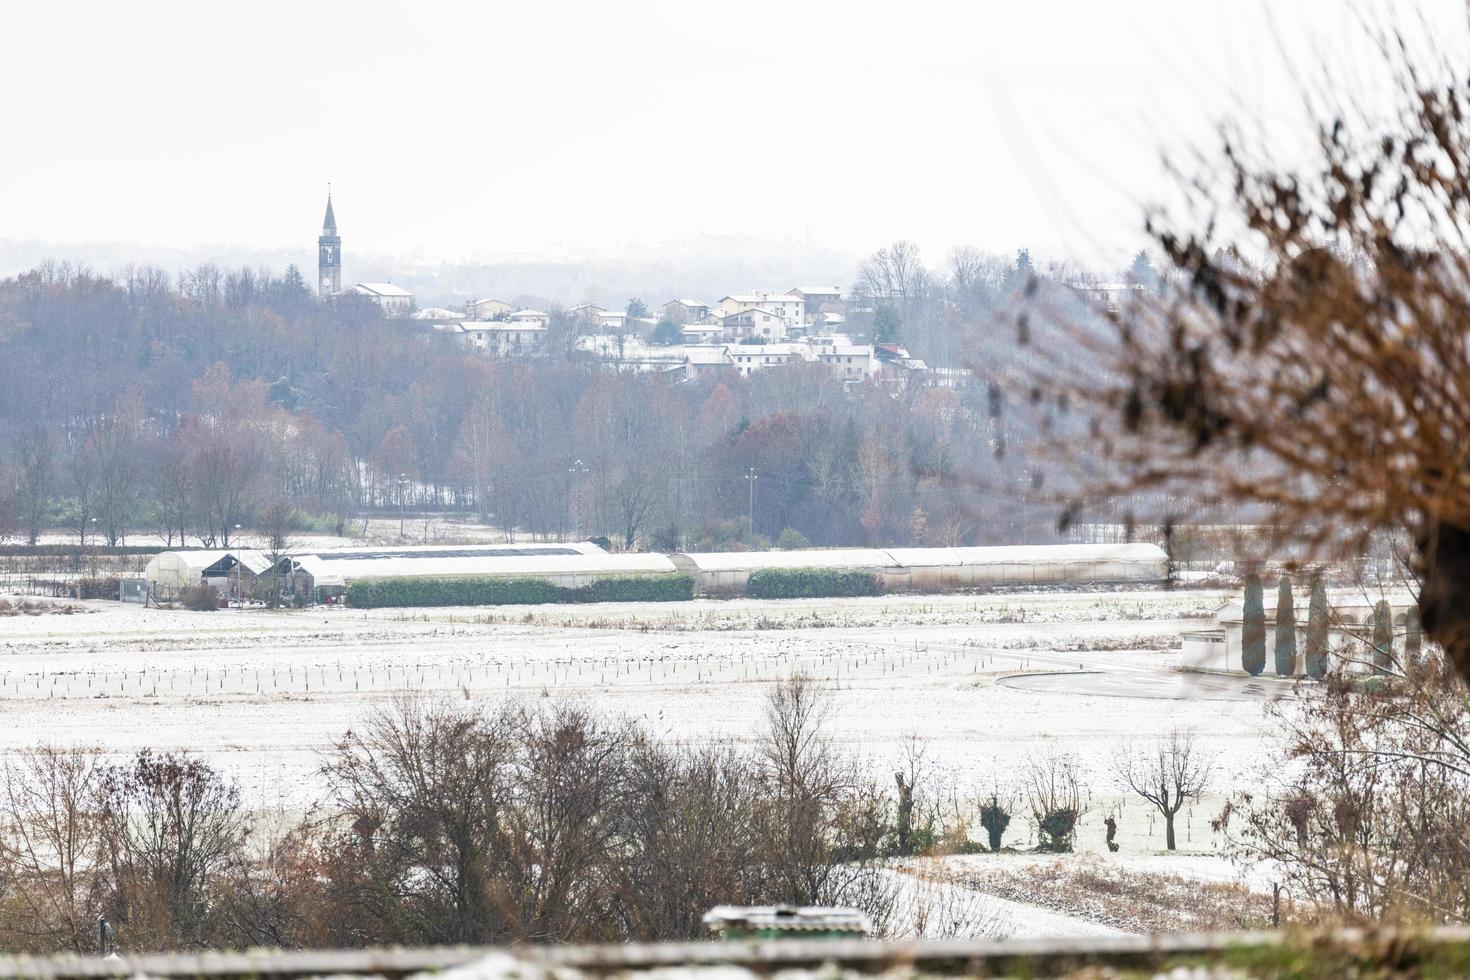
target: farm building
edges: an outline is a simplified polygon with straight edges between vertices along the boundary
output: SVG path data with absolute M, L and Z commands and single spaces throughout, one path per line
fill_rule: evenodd
M 918 592 L 1044 584 L 1078 584 L 1164 581 L 1168 572 L 1167 555 L 1157 546 L 1146 544 L 1116 544 L 954 548 L 847 549 L 720 553 L 684 553 L 670 556 L 680 571 L 696 576 L 696 591 L 708 595 L 743 594 L 751 572 L 764 569 L 824 569 L 867 572 L 877 575 L 885 591 Z
M 399 548 L 326 550 L 308 554 L 294 554 L 283 563 L 285 587 L 294 594 L 319 600 L 342 595 L 353 582 L 401 578 L 447 578 L 478 577 L 533 578 L 572 589 L 604 578 L 661 575 L 676 572 L 668 557 L 655 554 L 609 554 L 593 544 L 558 545 Z
M 153 557 L 147 564 L 144 575 L 150 590 L 156 597 L 173 598 L 183 589 L 204 584 L 213 585 L 222 595 L 239 596 L 252 594 L 257 576 L 271 569 L 270 559 L 262 552 L 250 549 L 218 550 L 201 550 L 166 551 Z

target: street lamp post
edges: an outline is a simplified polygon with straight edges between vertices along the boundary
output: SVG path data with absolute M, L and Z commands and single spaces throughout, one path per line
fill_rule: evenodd
M 758 475 L 754 467 L 748 467 L 744 477 L 748 483 L 748 537 L 752 545 L 754 544 L 753 519 L 754 488 Z

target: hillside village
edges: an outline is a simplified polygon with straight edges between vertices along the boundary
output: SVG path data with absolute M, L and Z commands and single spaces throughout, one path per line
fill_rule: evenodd
M 713 303 L 691 298 L 672 298 L 658 306 L 658 316 L 637 298 L 620 312 L 587 302 L 566 310 L 541 311 L 490 297 L 467 301 L 462 311 L 432 306 L 419 309 L 411 292 L 391 283 L 358 283 L 344 290 L 341 284 L 342 247 L 329 194 L 319 247 L 319 292 L 323 299 L 347 294 L 371 301 L 387 318 L 402 318 L 424 326 L 432 335 L 492 358 L 529 358 L 547 354 L 553 336 L 566 339 L 565 353 L 580 352 L 619 371 L 649 372 L 692 379 L 725 373 L 747 376 L 770 367 L 801 363 L 826 365 L 848 385 L 876 380 L 904 385 L 928 373 L 928 366 L 897 342 L 883 342 L 872 297 L 854 300 L 839 285 L 797 286 L 781 291 L 752 290 L 726 295 Z M 874 339 L 858 342 L 848 331 L 850 319 Z

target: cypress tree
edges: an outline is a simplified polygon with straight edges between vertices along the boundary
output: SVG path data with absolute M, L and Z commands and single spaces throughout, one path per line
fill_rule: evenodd
M 1296 631 L 1292 585 L 1289 576 L 1283 576 L 1279 582 L 1278 597 L 1275 620 L 1275 671 L 1278 676 L 1294 676 L 1297 652 Z
M 1244 670 L 1253 676 L 1258 676 L 1264 671 L 1266 650 L 1264 599 L 1262 582 L 1259 576 L 1253 573 L 1247 577 L 1245 588 L 1242 629 L 1242 665 Z
M 1391 609 L 1387 600 L 1381 600 L 1375 608 L 1373 618 L 1373 674 L 1386 675 L 1391 673 L 1393 660 L 1392 617 Z
M 1308 675 L 1316 679 L 1324 677 L 1328 667 L 1329 621 L 1329 613 L 1324 583 L 1318 573 L 1313 577 L 1311 585 L 1309 616 L 1305 640 L 1305 665 Z
M 1405 622 L 1404 661 L 1405 669 L 1414 669 L 1422 666 L 1423 655 L 1422 650 L 1422 630 L 1419 611 L 1417 606 L 1412 606 L 1407 610 Z

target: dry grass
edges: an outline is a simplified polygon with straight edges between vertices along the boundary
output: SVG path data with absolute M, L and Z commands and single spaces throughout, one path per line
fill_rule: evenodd
M 1177 875 L 1132 871 L 1097 860 L 1059 862 L 972 870 L 956 875 L 956 881 L 979 891 L 1057 911 L 1135 933 L 1152 934 L 1193 931 L 1223 931 L 1267 928 L 1271 921 L 1271 899 L 1239 884 L 1202 881 Z
M 11 600 L 0 598 L 0 617 L 27 615 L 32 616 L 52 614 L 68 615 L 93 611 L 85 607 L 74 603 L 61 603 L 30 599 Z

